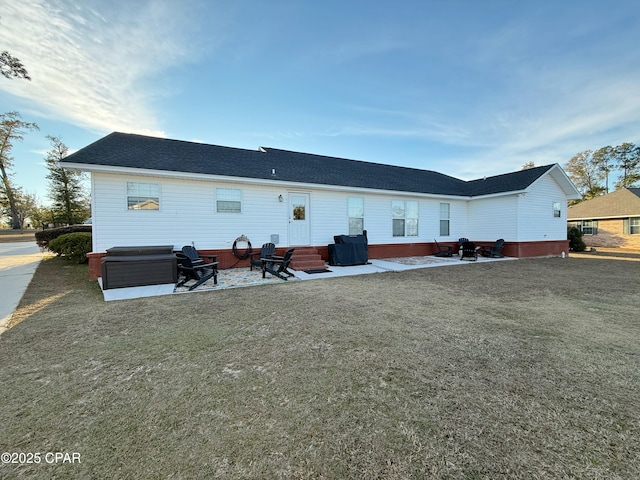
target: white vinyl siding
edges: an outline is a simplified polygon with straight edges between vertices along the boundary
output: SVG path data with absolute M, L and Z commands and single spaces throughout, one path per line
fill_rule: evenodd
M 270 241 L 272 235 L 279 235 L 278 246 L 288 246 L 288 201 L 279 202 L 279 195 L 289 198 L 290 192 L 280 186 L 243 185 L 210 181 L 164 178 L 157 180 L 161 190 L 161 209 L 157 211 L 140 210 L 130 214 L 123 214 L 123 200 L 126 196 L 126 182 L 149 182 L 148 177 L 98 173 L 92 173 L 92 210 L 94 221 L 93 251 L 103 251 L 114 246 L 131 245 L 153 245 L 172 244 L 177 248 L 193 243 L 200 249 L 231 249 L 234 240 L 244 233 L 255 247 Z M 370 194 L 308 189 L 310 196 L 309 214 L 310 220 L 310 244 L 315 245 L 327 245 L 333 242 L 333 235 L 349 234 L 349 198 L 361 198 L 365 207 L 363 221 L 371 244 L 430 242 L 439 235 L 439 205 L 442 200 L 426 198 L 412 198 L 404 200 L 409 206 L 409 217 L 413 224 L 409 226 L 409 233 L 417 233 L 417 236 L 393 237 L 390 222 L 392 214 L 391 205 L 396 196 L 374 193 Z M 241 189 L 241 214 L 217 214 L 217 191 L 217 189 Z M 451 234 L 457 237 L 466 234 L 467 201 L 451 201 Z
M 518 197 L 515 195 L 506 196 L 487 198 L 483 198 L 468 202 L 468 213 L 467 228 L 464 234 L 457 235 L 453 235 L 453 238 L 457 238 L 464 237 L 476 242 L 491 242 L 501 238 L 511 242 L 516 239 L 518 234 L 517 230 L 518 220 Z
M 522 193 L 475 199 L 469 202 L 468 217 L 468 234 L 462 235 L 475 241 L 493 241 L 502 238 L 509 242 L 514 241 L 524 242 L 531 241 L 559 240 L 566 239 L 566 201 L 559 201 L 565 197 L 563 192 L 554 180 L 549 176 L 544 176 Z M 560 206 L 560 217 L 555 217 L 554 210 L 556 206 Z
M 197 248 L 231 248 L 235 239 L 244 233 L 255 246 L 268 242 L 271 234 L 280 234 L 281 244 L 287 241 L 287 203 L 278 201 L 278 196 L 284 192 L 281 188 L 255 186 L 242 188 L 242 215 L 216 213 L 216 189 L 221 183 L 175 179 L 163 179 L 160 183 L 162 195 L 161 209 L 157 211 L 140 210 L 123 214 L 122 200 L 126 195 L 126 183 L 121 175 L 101 174 L 93 173 L 92 178 L 93 189 L 92 200 L 94 222 L 93 251 L 103 251 L 114 246 L 131 245 L 173 245 L 177 248 L 194 243 Z M 144 177 L 128 177 L 127 181 L 144 181 Z
M 507 242 L 566 239 L 566 203 L 562 192 L 551 177 L 543 177 L 523 195 L 512 194 L 468 200 L 394 193 L 353 191 L 311 186 L 306 189 L 288 189 L 286 184 L 264 185 L 215 179 L 194 179 L 101 173 L 93 172 L 92 177 L 93 251 L 100 252 L 114 246 L 171 244 L 177 248 L 194 243 L 198 249 L 231 249 L 235 239 L 245 234 L 255 248 L 271 240 L 271 235 L 279 235 L 278 247 L 289 246 L 289 195 L 299 192 L 309 194 L 310 245 L 323 246 L 333 243 L 333 235 L 354 233 L 360 222 L 367 231 L 369 244 L 408 244 L 466 237 L 478 242 L 491 242 L 503 237 Z M 127 210 L 127 182 L 158 185 L 159 210 Z M 218 201 L 240 202 L 241 214 L 218 213 Z M 449 237 L 441 237 L 441 204 L 449 204 Z M 393 219 L 403 220 L 403 236 L 394 236 Z M 395 219 L 392 207 L 395 201 L 403 202 L 403 216 Z M 561 218 L 553 217 L 552 202 L 561 202 Z M 234 198 L 219 198 L 220 189 L 236 192 Z M 237 204 L 227 205 L 227 209 L 238 211 Z M 361 199 L 363 207 L 349 199 Z
M 518 197 L 518 216 L 517 220 L 518 230 L 518 241 L 537 241 L 566 239 L 567 227 L 567 205 L 564 194 L 558 185 L 551 176 L 543 176 L 530 187 L 525 194 Z M 553 202 L 560 203 L 560 217 L 553 216 Z M 499 236 L 496 238 L 505 238 Z

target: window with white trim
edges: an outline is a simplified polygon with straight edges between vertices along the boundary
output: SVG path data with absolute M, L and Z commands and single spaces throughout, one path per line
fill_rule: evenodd
M 450 203 L 440 203 L 440 236 L 450 236 Z
M 216 188 L 216 209 L 217 213 L 241 213 L 242 209 L 242 192 L 240 189 L 228 188 Z
M 348 197 L 348 217 L 349 235 L 362 235 L 364 228 L 364 199 L 361 197 Z
M 409 237 L 414 236 L 418 236 L 418 202 L 414 201 L 392 200 L 392 235 L 395 237 L 400 237 L 405 236 Z
M 553 202 L 552 205 L 553 213 L 553 217 L 558 218 L 560 218 L 562 210 L 561 209 L 561 203 L 559 202 Z
M 127 182 L 127 210 L 159 210 L 160 203 L 160 184 L 155 183 L 133 182 Z
M 629 221 L 628 222 L 628 230 L 625 234 L 636 235 L 640 235 L 640 217 L 631 217 L 625 220 Z

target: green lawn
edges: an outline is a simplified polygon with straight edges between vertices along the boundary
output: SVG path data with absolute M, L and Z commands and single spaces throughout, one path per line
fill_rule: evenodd
M 0 465 L 0 478 L 131 478 L 361 479 L 640 478 L 640 360 L 640 262 L 581 258 L 551 258 L 477 264 L 281 284 L 105 303 L 96 282 L 88 282 L 86 268 L 53 258 L 43 261 L 16 314 L 16 325 L 0 337 L 0 452 L 79 452 L 81 463 Z

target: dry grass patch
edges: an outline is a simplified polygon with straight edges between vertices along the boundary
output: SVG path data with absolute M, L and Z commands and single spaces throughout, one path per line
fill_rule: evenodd
M 104 303 L 97 285 L 86 280 L 86 269 L 54 258 L 43 261 L 20 308 L 56 297 L 0 337 L 0 405 L 0 451 L 62 451 L 82 453 L 81 465 L 0 466 L 0 475 L 119 478 L 639 478 L 640 427 L 637 423 L 640 340 L 638 315 L 640 278 L 640 263 L 591 259 L 539 259 L 437 268 L 281 284 L 129 301 Z

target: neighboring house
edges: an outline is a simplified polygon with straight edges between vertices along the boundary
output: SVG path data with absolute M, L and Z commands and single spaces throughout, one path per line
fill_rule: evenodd
M 327 260 L 327 245 L 333 243 L 333 235 L 367 233 L 370 259 L 429 254 L 434 251 L 434 241 L 456 245 L 458 238 L 465 237 L 482 244 L 490 244 L 502 237 L 506 242 L 503 252 L 509 256 L 559 255 L 569 247 L 566 238 L 566 200 L 581 198 L 576 188 L 557 164 L 538 167 L 472 181 L 464 181 L 437 172 L 267 148 L 249 150 L 121 133 L 113 133 L 63 159 L 62 166 L 91 172 L 93 235 L 93 255 L 99 256 L 109 247 L 172 244 L 176 247 L 194 244 L 199 250 L 218 254 L 223 268 L 238 262 L 231 254 L 234 241 L 244 234 L 255 248 L 271 240 L 280 248 L 294 246 L 313 246 Z
M 588 246 L 599 247 L 618 247 L 640 249 L 640 188 L 622 188 L 611 193 L 581 202 L 568 208 L 568 213 L 567 217 L 569 225 L 576 225 L 582 232 L 584 241 Z

